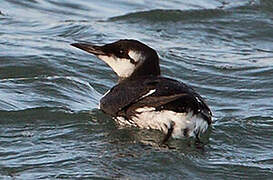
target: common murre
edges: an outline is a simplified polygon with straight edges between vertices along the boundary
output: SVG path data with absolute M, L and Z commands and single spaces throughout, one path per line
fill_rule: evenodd
M 76 43 L 70 44 L 73 46 L 95 55 L 109 65 L 118 76 L 119 78 L 118 84 L 116 85 L 105 94 L 100 101 L 100 109 L 106 113 L 111 115 L 118 124 L 123 125 L 128 125 L 143 128 L 160 130 L 165 134 L 164 143 L 171 137 L 175 138 L 192 137 L 196 137 L 199 141 L 200 134 L 205 132 L 212 121 L 212 114 L 209 108 L 201 96 L 190 87 L 183 83 L 178 81 L 160 76 L 159 58 L 155 50 L 136 40 L 126 39 L 99 46 L 87 43 Z

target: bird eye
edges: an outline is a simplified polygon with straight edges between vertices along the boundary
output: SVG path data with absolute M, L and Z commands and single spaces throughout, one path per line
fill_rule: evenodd
M 124 54 L 126 52 L 124 50 L 120 50 L 120 54 Z

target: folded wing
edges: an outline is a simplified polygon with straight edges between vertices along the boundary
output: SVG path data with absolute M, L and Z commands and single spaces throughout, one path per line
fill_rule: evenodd
M 121 82 L 121 83 L 111 89 L 109 93 L 101 99 L 100 105 L 102 110 L 109 114 L 113 116 L 121 116 L 129 118 L 136 113 L 136 109 L 144 107 L 152 108 L 157 111 L 163 110 L 169 110 L 182 113 L 191 111 L 195 114 L 199 114 L 211 125 L 211 118 L 212 114 L 210 110 L 201 96 L 195 92 L 192 88 L 188 86 L 183 83 L 171 79 L 160 77 L 154 77 L 152 78 L 148 78 L 144 80 L 137 80 Z

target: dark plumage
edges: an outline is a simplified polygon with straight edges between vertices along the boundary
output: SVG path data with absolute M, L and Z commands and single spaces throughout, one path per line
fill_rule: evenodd
M 210 126 L 211 122 L 211 112 L 201 96 L 196 93 L 193 89 L 181 82 L 171 79 L 158 76 L 150 76 L 146 77 L 137 78 L 132 80 L 125 80 L 120 83 L 112 88 L 100 101 L 100 107 L 104 112 L 113 116 L 123 116 L 129 119 L 133 115 L 136 108 L 148 106 L 151 107 L 155 107 L 157 111 L 163 110 L 169 110 L 182 113 L 186 112 L 193 111 L 193 114 L 200 114 L 207 121 Z M 156 89 L 155 93 L 151 94 L 152 95 L 141 98 L 152 89 Z

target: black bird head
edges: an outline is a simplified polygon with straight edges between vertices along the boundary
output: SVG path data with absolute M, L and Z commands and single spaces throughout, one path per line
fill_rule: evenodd
M 132 40 L 124 39 L 126 40 L 121 40 L 108 44 L 101 46 L 97 46 L 92 44 L 86 43 L 76 43 L 70 44 L 73 46 L 95 55 L 109 65 L 118 76 L 120 80 L 132 78 L 137 78 L 143 76 L 156 76 L 160 75 L 159 59 L 157 54 L 155 50 L 140 42 L 136 40 Z

